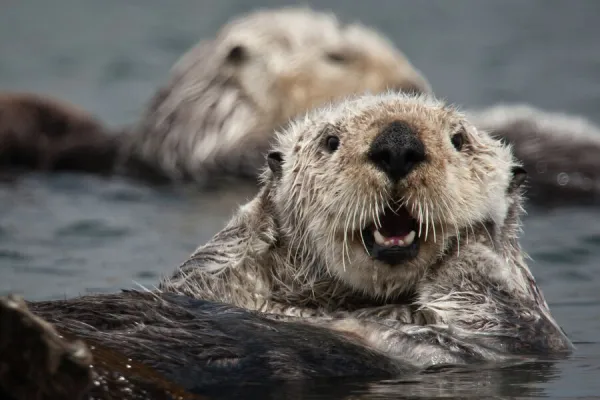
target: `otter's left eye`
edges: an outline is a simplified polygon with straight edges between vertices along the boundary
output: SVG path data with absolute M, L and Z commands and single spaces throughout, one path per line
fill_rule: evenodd
M 327 148 L 331 153 L 335 152 L 338 149 L 339 145 L 339 138 L 336 136 L 331 135 L 326 138 L 326 144 Z
M 451 139 L 451 141 L 456 150 L 459 151 L 461 150 L 464 144 L 464 136 L 462 132 L 460 132 L 458 133 L 453 135 Z

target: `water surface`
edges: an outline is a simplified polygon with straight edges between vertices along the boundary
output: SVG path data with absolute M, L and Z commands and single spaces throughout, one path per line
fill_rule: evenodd
M 150 188 L 125 181 L 64 174 L 51 177 L 33 174 L 23 179 L 0 184 L 0 293 L 18 292 L 33 300 L 74 296 L 90 292 L 111 291 L 140 284 L 150 288 L 162 274 L 171 271 L 199 244 L 208 240 L 226 222 L 234 208 L 252 196 L 252 190 L 241 190 L 237 193 L 196 193 L 182 190 Z M 426 75 L 438 94 L 469 109 L 504 102 L 527 102 L 546 109 L 578 113 L 600 123 L 600 1 L 517 0 L 341 1 L 312 1 L 302 3 L 333 10 L 344 19 L 357 19 L 376 27 L 390 37 Z M 256 8 L 295 3 L 278 1 L 122 0 L 5 0 L 0 6 L 0 90 L 26 90 L 49 94 L 81 105 L 114 127 L 133 122 L 177 58 L 200 38 L 210 36 L 233 15 Z M 464 373 L 452 372 L 387 382 L 324 382 L 311 387 L 270 389 L 272 399 L 283 393 L 288 398 L 336 398 L 352 395 L 356 398 L 440 397 L 589 398 L 600 395 L 600 289 L 600 210 L 570 208 L 553 210 L 528 210 L 523 243 L 534 260 L 531 267 L 557 319 L 577 345 L 577 352 L 568 360 L 497 370 Z

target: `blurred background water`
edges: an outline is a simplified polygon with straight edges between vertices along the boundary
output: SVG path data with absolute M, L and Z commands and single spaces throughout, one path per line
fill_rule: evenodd
M 226 222 L 234 208 L 252 196 L 251 189 L 242 188 L 236 193 L 196 193 L 181 189 L 156 189 L 116 179 L 69 175 L 48 176 L 33 174 L 19 180 L 0 184 L 0 294 L 17 291 L 31 300 L 68 297 L 89 292 L 111 291 L 139 284 L 152 288 L 161 274 L 170 272 L 199 244 L 208 240 Z M 438 95 L 469 109 L 505 102 L 526 102 L 545 109 L 577 113 L 600 123 L 600 1 L 535 0 L 323 1 L 314 0 L 301 3 L 334 12 L 343 20 L 359 20 L 381 31 L 396 43 L 429 80 Z M 0 4 L 0 89 L 40 92 L 78 104 L 114 127 L 132 123 L 175 61 L 200 38 L 212 36 L 230 18 L 251 9 L 296 4 L 292 1 L 226 0 L 210 1 L 192 0 L 3 0 Z M 531 266 L 559 323 L 576 343 L 579 350 L 569 360 L 529 367 L 448 377 L 432 376 L 409 382 L 354 383 L 319 386 L 304 397 L 318 398 L 370 392 L 369 398 L 412 396 L 592 398 L 600 395 L 600 223 L 600 210 L 593 208 L 567 208 L 551 210 L 530 210 L 525 222 L 524 245 L 534 260 Z

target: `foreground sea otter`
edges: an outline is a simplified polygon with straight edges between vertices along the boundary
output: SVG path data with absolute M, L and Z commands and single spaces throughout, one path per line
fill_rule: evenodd
M 541 355 L 566 355 L 573 347 L 554 319 L 527 266 L 518 241 L 524 173 L 508 147 L 473 126 L 453 108 L 431 98 L 391 94 L 348 99 L 337 106 L 319 109 L 291 124 L 268 155 L 259 195 L 241 208 L 225 228 L 202 247 L 153 293 L 128 292 L 28 304 L 33 313 L 54 325 L 68 339 L 83 339 L 91 348 L 57 339 L 49 325 L 33 317 L 19 300 L 5 299 L 0 305 L 0 386 L 18 399 L 36 392 L 78 392 L 98 399 L 123 388 L 138 395 L 143 390 L 184 392 L 184 396 L 213 393 L 235 383 L 341 376 L 390 376 L 406 374 L 442 365 L 519 362 Z M 29 379 L 26 386 L 18 386 L 21 378 Z M 121 378 L 132 385 L 118 386 Z M 134 368 L 123 367 L 131 358 Z M 85 386 L 94 379 L 100 384 Z

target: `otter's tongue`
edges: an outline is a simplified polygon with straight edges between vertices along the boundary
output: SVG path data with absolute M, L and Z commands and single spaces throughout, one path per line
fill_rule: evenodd
M 376 243 L 382 246 L 408 246 L 412 244 L 416 235 L 416 220 L 411 217 L 405 207 L 403 207 L 395 212 L 388 210 L 380 219 L 381 225 L 380 229 L 374 228 L 374 235 Z

